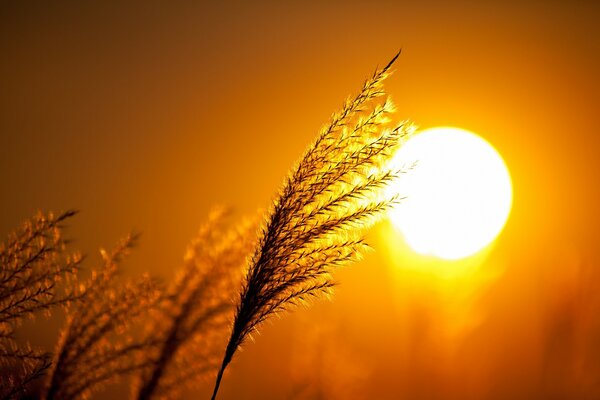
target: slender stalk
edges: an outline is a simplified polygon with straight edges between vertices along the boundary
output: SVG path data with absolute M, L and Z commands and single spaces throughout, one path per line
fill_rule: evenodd
M 153 394 L 158 387 L 159 382 L 163 375 L 167 366 L 170 362 L 178 345 L 176 337 L 177 330 L 173 329 L 162 349 L 160 359 L 157 361 L 150 378 L 139 391 L 137 398 L 139 400 L 147 400 L 151 399 Z
M 229 363 L 229 361 L 223 360 L 223 363 L 217 375 L 216 381 L 213 393 L 211 397 L 211 400 L 216 400 L 217 394 L 219 389 L 223 374 L 226 368 Z

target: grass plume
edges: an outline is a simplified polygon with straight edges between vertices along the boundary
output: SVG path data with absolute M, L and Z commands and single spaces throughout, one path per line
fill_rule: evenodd
M 333 268 L 356 260 L 366 246 L 360 232 L 386 210 L 397 199 L 385 196 L 385 187 L 395 179 L 399 171 L 390 170 L 388 163 L 405 136 L 413 130 L 406 122 L 392 129 L 388 127 L 390 114 L 394 108 L 382 85 L 399 53 L 383 68 L 378 70 L 365 83 L 357 96 L 346 101 L 341 111 L 333 115 L 331 121 L 322 131 L 287 178 L 267 217 L 242 287 L 230 336 L 215 383 L 212 399 L 216 398 L 222 377 L 235 352 L 259 325 L 271 316 L 329 291 L 334 284 L 330 275 Z
M 77 254 L 67 255 L 65 249 L 66 243 L 62 235 L 64 221 L 75 215 L 75 211 L 68 211 L 57 215 L 50 213 L 46 214 L 40 213 L 26 222 L 20 230 L 10 235 L 0 247 L 0 365 L 3 377 L 0 383 L 0 399 L 18 398 L 24 394 L 29 383 L 43 375 L 50 366 L 50 354 L 32 349 L 28 344 L 20 345 L 15 341 L 14 330 L 27 318 L 31 318 L 40 312 L 48 314 L 57 306 L 64 306 L 77 298 L 77 293 L 60 290 L 61 282 L 72 278 L 80 265 L 82 258 Z
M 243 266 L 255 240 L 255 224 L 251 222 L 241 223 L 229 229 L 226 227 L 223 209 L 212 211 L 209 217 L 187 249 L 184 265 L 169 289 L 160 308 L 155 313 L 155 317 L 148 325 L 148 335 L 156 341 L 157 345 L 141 355 L 147 362 L 147 367 L 142 370 L 134 390 L 136 399 L 143 400 L 158 398 L 178 398 L 181 391 L 201 378 L 214 374 L 219 366 L 220 358 L 220 350 L 227 335 L 234 303 L 235 293 L 242 275 Z
M 145 277 L 134 283 L 118 284 L 115 279 L 120 262 L 134 244 L 135 237 L 129 236 L 118 244 L 112 252 L 101 251 L 103 259 L 103 267 L 92 272 L 92 276 L 87 282 L 76 285 L 76 290 L 80 297 L 79 301 L 69 306 L 67 310 L 67 321 L 60 338 L 47 381 L 43 398 L 49 400 L 54 399 L 69 400 L 88 397 L 94 391 L 126 374 L 135 372 L 144 366 L 139 363 L 138 353 L 145 352 L 155 344 L 152 340 L 136 339 L 131 332 L 132 325 L 139 318 L 146 315 L 157 302 L 159 295 L 155 282 Z

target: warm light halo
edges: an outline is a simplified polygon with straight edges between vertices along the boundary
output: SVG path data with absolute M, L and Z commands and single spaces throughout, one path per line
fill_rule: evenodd
M 396 189 L 404 198 L 401 203 L 390 212 L 390 217 L 395 227 L 400 230 L 409 246 L 418 253 L 448 259 L 459 259 L 475 254 L 491 243 L 504 227 L 512 206 L 512 185 L 508 169 L 501 156 L 491 145 L 478 135 L 462 129 L 450 127 L 438 127 L 421 131 L 409 139 L 398 151 L 393 162 L 396 167 L 411 165 L 416 162 L 416 166 L 399 180 Z

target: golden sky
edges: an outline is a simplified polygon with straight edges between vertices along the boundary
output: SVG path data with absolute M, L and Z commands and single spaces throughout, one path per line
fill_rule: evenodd
M 548 393 L 574 393 L 600 372 L 600 352 L 586 346 L 600 338 L 600 319 L 590 317 L 588 308 L 600 304 L 583 286 L 599 289 L 600 279 L 581 276 L 598 268 L 596 227 L 600 226 L 598 171 L 600 82 L 600 4 L 592 1 L 540 1 L 464 1 L 185 2 L 2 2 L 0 15 L 0 232 L 4 235 L 37 210 L 80 209 L 68 232 L 83 251 L 91 255 L 101 246 L 109 246 L 131 229 L 143 232 L 141 243 L 127 264 L 132 274 L 148 270 L 167 279 L 181 262 L 184 249 L 213 204 L 231 205 L 241 216 L 268 206 L 286 173 L 328 118 L 378 65 L 383 65 L 402 47 L 402 53 L 386 86 L 397 105 L 397 120 L 409 118 L 421 127 L 456 126 L 479 133 L 499 151 L 512 173 L 514 196 L 512 213 L 500 238 L 471 271 L 450 279 L 428 269 L 410 268 L 411 257 L 395 254 L 386 222 L 369 234 L 376 251 L 335 277 L 341 284 L 333 300 L 266 324 L 257 340 L 238 354 L 222 387 L 221 398 L 287 399 L 310 381 L 324 398 L 433 398 L 536 398 Z

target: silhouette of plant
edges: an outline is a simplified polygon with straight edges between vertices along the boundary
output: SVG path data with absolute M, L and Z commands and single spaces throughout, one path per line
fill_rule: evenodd
M 85 283 L 75 284 L 75 290 L 79 297 L 79 302 L 68 304 L 66 325 L 62 332 L 48 377 L 43 398 L 67 400 L 79 398 L 86 398 L 94 391 L 126 374 L 133 373 L 146 366 L 145 362 L 140 362 L 139 354 L 151 349 L 157 343 L 151 338 L 137 338 L 132 334 L 134 323 L 149 312 L 158 302 L 160 295 L 156 283 L 146 276 L 136 282 L 118 283 L 116 279 L 119 264 L 135 242 L 135 237 L 129 236 L 118 244 L 112 252 L 101 251 L 104 263 L 102 267 L 93 271 L 90 279 Z
M 18 344 L 14 336 L 14 329 L 21 324 L 25 318 L 32 318 L 39 312 L 49 313 L 57 306 L 65 306 L 78 298 L 78 294 L 59 289 L 61 280 L 71 280 L 83 259 L 77 254 L 67 255 L 65 249 L 66 243 L 62 236 L 63 222 L 74 215 L 74 210 L 57 215 L 40 213 L 26 222 L 20 230 L 10 235 L 0 247 L 0 364 L 2 375 L 0 383 L 0 399 L 20 398 L 25 392 L 29 383 L 43 375 L 50 366 L 50 355 L 42 351 L 33 349 L 27 344 Z
M 92 272 L 89 279 L 81 281 L 77 274 L 83 257 L 77 254 L 67 254 L 61 234 L 62 222 L 76 214 L 72 210 L 57 216 L 40 214 L 32 219 L 0 247 L 0 360 L 0 398 L 19 398 L 26 395 L 29 383 L 47 373 L 41 397 L 47 400 L 88 398 L 94 392 L 125 375 L 137 376 L 132 395 L 138 399 L 173 398 L 203 377 L 217 373 L 212 399 L 216 398 L 223 374 L 239 347 L 269 317 L 330 291 L 334 284 L 330 275 L 335 268 L 357 260 L 367 247 L 361 233 L 398 199 L 385 190 L 403 171 L 393 171 L 390 161 L 396 149 L 414 129 L 406 122 L 391 128 L 389 114 L 395 110 L 382 85 L 397 56 L 365 82 L 359 94 L 345 102 L 341 111 L 335 114 L 289 175 L 267 215 L 256 241 L 254 222 L 244 222 L 227 229 L 222 210 L 215 210 L 188 248 L 184 264 L 165 294 L 147 275 L 138 281 L 121 283 L 117 278 L 121 261 L 135 243 L 136 237 L 128 236 L 110 253 L 102 251 L 103 265 Z M 66 322 L 53 356 L 15 341 L 14 330 L 24 319 L 42 311 L 49 314 L 57 305 L 66 309 Z
M 223 373 L 237 350 L 248 336 L 265 320 L 271 316 L 330 290 L 334 284 L 331 278 L 332 268 L 348 263 L 357 259 L 366 246 L 360 235 L 362 229 L 375 221 L 397 198 L 386 196 L 385 189 L 402 171 L 392 171 L 388 162 L 404 138 L 413 131 L 409 123 L 403 123 L 393 129 L 388 128 L 389 116 L 394 107 L 385 94 L 382 84 L 397 56 L 365 82 L 358 96 L 346 101 L 341 111 L 333 115 L 331 122 L 324 128 L 286 180 L 280 193 L 268 215 L 246 275 L 240 295 L 230 336 L 216 380 L 212 400 L 216 398 Z
M 240 281 L 246 258 L 250 253 L 255 236 L 255 224 L 249 221 L 237 225 L 230 229 L 226 229 L 223 210 L 215 210 L 210 214 L 208 222 L 202 226 L 199 232 L 187 249 L 184 266 L 180 270 L 152 321 L 148 325 L 148 336 L 159 344 L 141 355 L 148 367 L 144 369 L 134 387 L 134 394 L 137 399 L 166 398 L 176 398 L 180 391 L 197 382 L 199 378 L 215 373 L 219 365 L 221 348 L 224 344 L 230 323 L 231 314 L 234 308 L 234 297 Z

